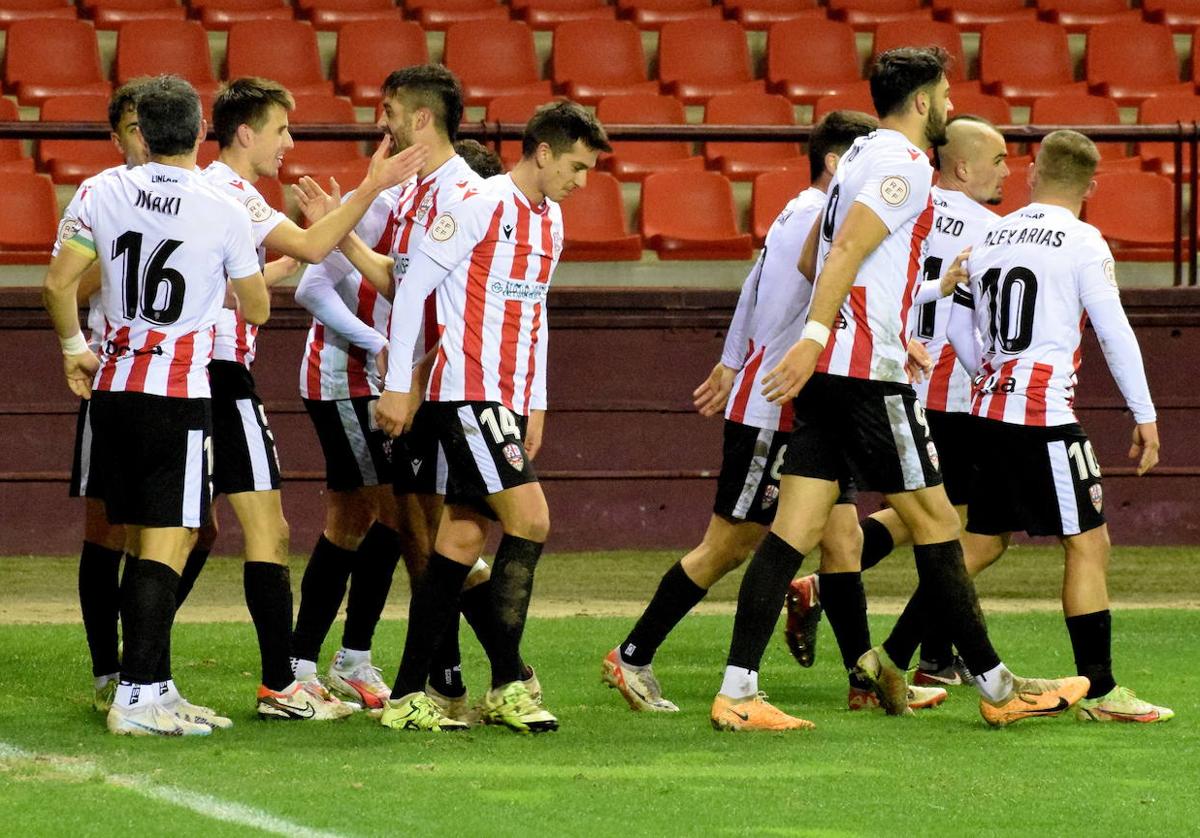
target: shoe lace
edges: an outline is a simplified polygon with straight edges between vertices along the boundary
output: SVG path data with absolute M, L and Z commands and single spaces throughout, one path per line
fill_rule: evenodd
M 382 677 L 382 668 L 369 663 L 366 663 L 359 666 L 353 673 L 353 677 L 373 687 L 383 687 L 387 686 Z

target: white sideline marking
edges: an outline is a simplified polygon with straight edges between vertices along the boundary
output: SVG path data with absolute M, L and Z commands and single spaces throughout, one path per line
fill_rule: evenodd
M 129 790 L 149 799 L 180 807 L 210 818 L 283 836 L 313 838 L 343 838 L 340 834 L 317 830 L 255 808 L 209 795 L 171 786 L 156 784 L 137 776 L 109 774 L 93 762 L 70 759 L 51 754 L 31 752 L 0 740 L 0 760 L 12 760 L 48 764 L 57 771 L 83 779 L 99 779 L 109 785 Z

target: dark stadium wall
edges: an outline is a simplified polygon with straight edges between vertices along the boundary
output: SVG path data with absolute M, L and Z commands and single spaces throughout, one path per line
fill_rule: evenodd
M 690 393 L 717 361 L 736 295 L 733 291 L 638 289 L 557 289 L 551 293 L 550 404 L 544 448 L 537 462 L 552 513 L 551 549 L 684 548 L 695 544 L 710 513 L 715 472 L 720 462 L 721 420 L 703 420 L 691 410 Z M 1149 478 L 1135 478 L 1126 456 L 1132 424 L 1091 331 L 1087 334 L 1077 407 L 1105 470 L 1106 507 L 1114 542 L 1126 544 L 1200 544 L 1196 497 L 1200 497 L 1200 392 L 1192 369 L 1200 351 L 1200 289 L 1127 290 L 1122 296 L 1143 347 L 1164 446 L 1162 464 Z M 0 554 L 77 552 L 82 527 L 80 503 L 65 497 L 77 405 L 62 381 L 58 350 L 35 289 L 0 289 L 0 439 Z M 273 321 L 263 329 L 255 375 L 275 433 L 286 480 L 283 496 L 295 552 L 307 552 L 322 527 L 323 459 L 298 395 L 299 365 L 309 320 L 285 292 L 275 294 Z M 241 550 L 234 515 L 224 506 L 219 554 Z M 877 508 L 878 497 L 863 496 L 861 513 Z

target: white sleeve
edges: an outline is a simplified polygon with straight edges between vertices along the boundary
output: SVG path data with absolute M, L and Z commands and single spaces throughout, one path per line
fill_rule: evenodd
M 940 279 L 925 280 L 919 285 L 915 293 L 912 305 L 917 306 L 922 305 L 939 300 L 942 296 L 940 288 Z
M 225 238 L 224 265 L 226 276 L 232 279 L 240 279 L 252 276 L 261 271 L 250 218 L 245 213 L 231 213 L 226 216 L 229 220 Z
M 90 178 L 81 184 L 74 194 L 66 207 L 60 220 L 55 241 L 52 247 L 51 256 L 57 256 L 62 244 L 67 240 L 73 237 L 80 227 L 79 219 L 81 211 L 82 198 L 85 191 L 90 188 L 91 182 Z
M 1137 423 L 1142 424 L 1156 422 L 1156 414 L 1149 390 L 1139 345 L 1120 302 L 1115 273 L 1115 264 L 1105 244 L 1103 250 L 1081 267 L 1078 277 L 1080 298 L 1095 331 L 1110 371 Z
M 889 232 L 893 232 L 922 213 L 927 208 L 932 178 L 932 169 L 926 156 L 921 154 L 911 159 L 903 149 L 897 149 L 895 154 L 890 153 L 873 164 L 872 170 L 854 200 L 867 206 L 883 221 Z
M 376 355 L 387 345 L 387 338 L 358 318 L 336 291 L 337 283 L 359 281 L 357 273 L 339 274 L 329 268 L 328 259 L 321 263 L 309 266 L 303 273 L 295 293 L 295 299 L 327 328 L 354 345 Z
M 974 301 L 971 292 L 961 284 L 955 287 L 950 315 L 947 325 L 947 338 L 954 350 L 959 361 L 967 372 L 972 376 L 976 375 L 981 364 L 982 347 L 975 324 Z
M 427 254 L 423 246 L 413 253 L 403 281 L 398 284 L 393 302 L 389 334 L 389 361 L 384 390 L 406 393 L 411 390 L 412 367 L 411 363 L 423 318 L 425 299 L 451 274 L 452 268 L 444 267 Z
M 752 320 L 757 301 L 759 280 L 762 271 L 766 252 L 764 248 L 743 284 L 735 311 L 725 341 L 720 363 L 730 369 L 741 370 L 749 350 L 749 326 Z

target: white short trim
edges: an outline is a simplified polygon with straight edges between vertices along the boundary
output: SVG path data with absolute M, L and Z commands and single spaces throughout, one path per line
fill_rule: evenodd
M 1061 534 L 1065 536 L 1076 535 L 1080 533 L 1078 502 L 1075 490 L 1075 483 L 1071 460 L 1067 452 L 1067 443 L 1061 440 L 1047 442 L 1047 447 L 1062 530 Z
M 93 433 L 91 419 L 90 401 L 84 403 L 84 413 L 80 444 L 80 469 L 79 492 L 80 497 L 86 497 L 90 473 Z
M 266 491 L 273 489 L 267 449 L 264 440 L 265 416 L 259 417 L 254 400 L 250 399 L 238 399 L 235 403 L 240 416 L 250 464 L 252 472 L 254 491 Z
M 464 405 L 457 410 L 464 434 L 473 456 L 477 468 L 489 494 L 495 494 L 504 490 L 494 459 L 470 405 Z
M 767 429 L 760 429 L 756 439 L 752 456 L 748 466 L 742 490 L 734 507 L 733 516 L 739 519 L 746 519 L 762 481 L 768 465 L 768 457 L 775 432 Z
M 201 515 L 203 494 L 209 488 L 204 473 L 204 461 L 205 457 L 204 444 L 205 432 L 200 429 L 192 429 L 187 431 L 187 444 L 181 514 L 181 527 L 197 528 L 202 525 Z
M 912 425 L 905 407 L 904 397 L 900 395 L 886 395 L 884 401 L 905 491 L 919 490 L 927 486 L 920 452 L 917 447 L 919 443 L 913 436 Z
M 380 483 L 366 437 L 352 401 L 347 399 L 335 401 L 344 435 L 349 445 L 360 473 L 363 486 L 376 486 Z

